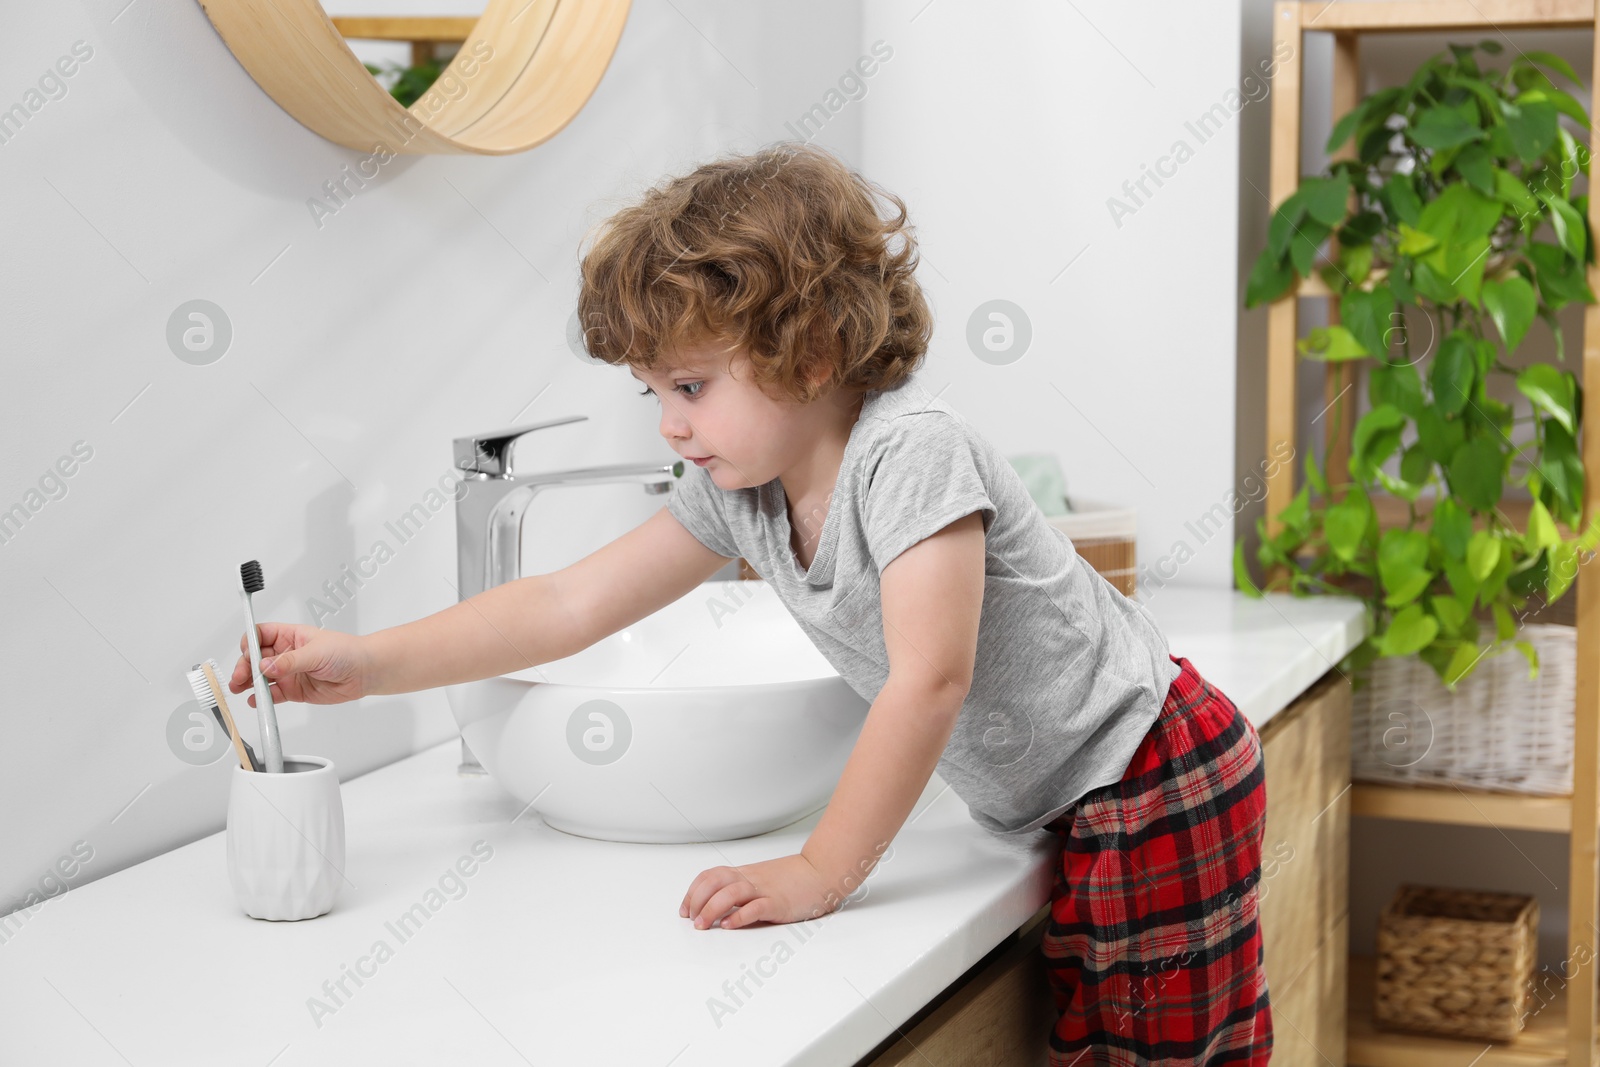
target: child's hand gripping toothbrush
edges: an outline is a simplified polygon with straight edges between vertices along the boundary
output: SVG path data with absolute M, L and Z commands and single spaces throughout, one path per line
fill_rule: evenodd
M 260 673 L 268 683 L 270 695 L 275 702 L 296 701 L 312 704 L 336 704 L 356 700 L 381 692 L 404 692 L 410 689 L 390 690 L 375 688 L 378 677 L 387 673 L 387 663 L 369 650 L 369 638 L 309 625 L 268 621 L 259 624 L 253 633 L 239 637 L 239 656 L 226 683 L 228 693 L 244 693 L 252 688 L 253 662 L 250 652 L 251 641 L 260 642 Z M 250 706 L 259 706 L 254 694 L 246 698 Z M 403 653 L 415 659 L 416 651 Z
M 260 644 L 252 609 L 251 594 L 264 589 L 264 579 L 259 561 L 253 560 L 240 565 L 241 591 L 247 625 L 252 679 L 256 697 L 259 737 L 262 745 L 265 768 L 268 773 L 283 773 L 283 764 L 281 742 L 269 684 L 262 674 Z

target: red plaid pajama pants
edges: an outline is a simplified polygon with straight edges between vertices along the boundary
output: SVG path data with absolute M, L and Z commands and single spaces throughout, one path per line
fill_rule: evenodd
M 1267 1064 L 1274 1039 L 1257 905 L 1266 799 L 1259 735 L 1231 701 L 1204 680 L 1186 658 L 1170 657 L 1183 668 L 1169 689 L 1159 717 L 1140 745 L 1120 782 L 1093 790 L 1048 825 L 1063 841 L 1042 945 L 1057 1017 L 1050 1039 L 1050 1067 L 1212 1067 Z

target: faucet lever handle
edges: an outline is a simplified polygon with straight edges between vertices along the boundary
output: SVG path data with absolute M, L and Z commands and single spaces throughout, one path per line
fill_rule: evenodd
M 518 427 L 455 438 L 453 442 L 455 466 L 461 470 L 492 475 L 510 475 L 511 450 L 515 441 L 536 430 L 574 422 L 586 420 L 588 415 L 572 415 L 543 421 Z

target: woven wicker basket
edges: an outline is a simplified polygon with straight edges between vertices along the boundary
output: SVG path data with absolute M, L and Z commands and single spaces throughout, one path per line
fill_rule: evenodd
M 1077 510 L 1067 515 L 1047 517 L 1050 525 L 1066 533 L 1078 555 L 1126 596 L 1134 596 L 1136 584 L 1136 510 L 1127 508 L 1120 508 L 1079 500 Z
M 1374 1019 L 1379 1028 L 1501 1041 L 1513 1040 L 1522 1029 L 1537 955 L 1538 902 L 1533 896 L 1402 884 L 1379 919 Z
M 1529 623 L 1517 636 L 1533 643 L 1541 665 L 1536 679 L 1528 679 L 1528 661 L 1512 647 L 1480 661 L 1471 675 L 1451 694 L 1430 666 L 1413 656 L 1379 658 L 1369 666 L 1366 683 L 1352 694 L 1352 777 L 1357 780 L 1428 785 L 1448 785 L 1540 795 L 1566 795 L 1572 793 L 1576 670 L 1576 629 L 1569 626 Z

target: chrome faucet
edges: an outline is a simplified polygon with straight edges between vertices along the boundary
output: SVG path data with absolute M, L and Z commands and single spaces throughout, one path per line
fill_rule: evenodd
M 514 443 L 533 431 L 588 419 L 580 414 L 502 430 L 454 439 L 454 464 L 461 472 L 462 487 L 455 500 L 459 600 L 465 600 L 485 590 L 521 577 L 521 525 L 529 503 L 539 491 L 554 486 L 639 482 L 648 494 L 666 494 L 684 473 L 684 462 L 623 464 L 524 474 L 511 470 L 511 456 Z M 458 769 L 462 775 L 481 775 L 486 773 L 462 737 L 462 761 Z

